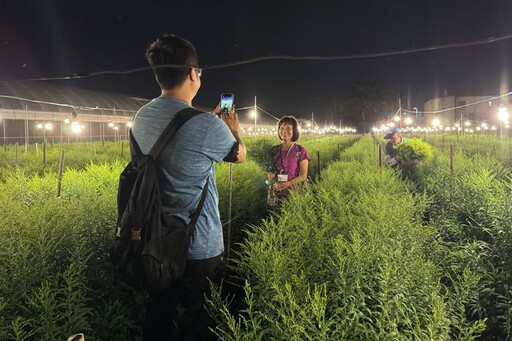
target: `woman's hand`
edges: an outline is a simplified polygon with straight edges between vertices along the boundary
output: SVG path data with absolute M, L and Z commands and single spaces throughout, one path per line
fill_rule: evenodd
M 276 191 L 281 191 L 289 187 L 289 182 L 287 181 L 285 182 L 279 182 L 272 185 L 272 189 L 274 189 Z

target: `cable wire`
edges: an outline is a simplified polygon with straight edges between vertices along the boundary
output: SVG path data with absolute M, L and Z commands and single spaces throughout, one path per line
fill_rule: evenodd
M 492 97 L 482 100 L 450 108 L 433 111 L 418 111 L 418 113 L 427 114 L 435 114 L 445 112 L 462 108 L 467 107 L 478 104 L 487 102 L 511 95 L 512 95 L 512 92 L 509 92 L 502 95 Z M 407 113 L 416 113 L 416 111 L 407 110 L 405 109 L 400 109 L 403 111 Z M 396 113 L 395 116 L 397 115 Z
M 512 34 L 508 34 L 500 37 L 490 37 L 486 39 L 482 39 L 477 41 L 458 43 L 453 43 L 413 49 L 376 53 L 362 54 L 339 56 L 303 56 L 281 55 L 265 56 L 257 57 L 245 60 L 216 65 L 201 67 L 206 70 L 211 70 L 236 66 L 271 60 L 289 60 L 300 61 L 304 60 L 323 61 L 328 61 L 347 60 L 369 58 L 383 57 L 437 50 L 460 47 L 474 46 L 493 43 L 510 39 L 512 38 Z M 151 67 L 150 66 L 121 71 L 112 70 L 87 73 L 76 73 L 69 76 L 61 77 L 50 77 L 23 79 L 15 80 L 20 82 L 35 81 L 62 80 L 78 79 L 104 75 L 124 75 L 149 70 L 153 68 L 193 68 L 194 66 L 187 65 L 168 64 Z M 10 80 L 3 79 L 5 82 Z

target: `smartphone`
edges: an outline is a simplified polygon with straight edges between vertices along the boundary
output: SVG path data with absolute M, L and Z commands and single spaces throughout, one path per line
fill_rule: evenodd
M 225 93 L 221 94 L 221 102 L 220 100 L 221 113 L 228 113 L 232 111 L 234 103 L 234 94 L 232 93 Z

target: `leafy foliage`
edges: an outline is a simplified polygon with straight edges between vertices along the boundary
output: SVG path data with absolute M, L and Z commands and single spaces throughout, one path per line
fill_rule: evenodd
M 506 170 L 502 163 L 489 155 L 483 156 L 483 152 L 470 154 L 459 148 L 453 159 L 454 168 L 452 176 L 449 169 L 448 149 L 443 150 L 439 150 L 431 163 L 423 165 L 418 170 L 417 183 L 420 190 L 425 191 L 430 200 L 425 219 L 436 228 L 440 242 L 447 246 L 458 257 L 444 260 L 449 276 L 461 276 L 465 267 L 473 270 L 479 277 L 478 290 L 470 296 L 465 308 L 460 314 L 464 314 L 468 320 L 486 320 L 486 328 L 482 335 L 483 340 L 503 340 L 511 337 L 512 299 L 510 291 L 512 281 L 511 234 L 512 206 L 510 179 Z
M 432 159 L 433 155 L 433 148 L 429 144 L 418 138 L 414 138 L 410 139 L 407 139 L 402 143 L 398 146 L 398 159 L 405 162 L 410 161 L 419 161 L 428 160 Z
M 463 313 L 467 302 L 476 288 L 478 277 L 471 269 L 466 269 L 463 276 L 453 276 L 448 288 L 439 281 L 443 271 L 437 260 L 444 254 L 450 254 L 449 250 L 434 241 L 434 230 L 419 224 L 426 203 L 422 197 L 411 195 L 409 186 L 398 178 L 396 173 L 387 169 L 380 174 L 372 157 L 369 138 L 364 140 L 342 153 L 340 162 L 333 163 L 324 173 L 321 181 L 300 192 L 294 192 L 284 204 L 281 211 L 252 229 L 242 246 L 235 267 L 244 283 L 245 306 L 237 315 L 231 313 L 219 295 L 215 296 L 210 303 L 212 314 L 218 318 L 217 335 L 221 340 L 244 340 L 265 339 L 288 340 L 319 340 L 446 339 L 453 338 L 472 339 L 480 334 L 484 327 L 483 321 L 468 321 Z
M 490 140 L 480 145 L 472 143 L 456 148 L 452 176 L 446 145 L 437 143 L 433 158 L 417 166 L 413 184 L 400 178 L 392 169 L 379 170 L 370 140 L 341 137 L 320 138 L 305 136 L 300 140 L 312 156 L 310 174 L 321 174 L 321 180 L 291 195 L 280 211 L 265 219 L 265 170 L 258 156 L 274 143 L 271 139 L 247 141 L 254 162 L 233 166 L 233 204 L 231 244 L 238 243 L 231 265 L 240 287 L 236 297 L 226 298 L 217 291 L 208 307 L 219 323 L 215 330 L 220 340 L 300 340 L 465 339 L 503 340 L 511 337 L 512 319 L 512 203 L 509 153 L 501 142 L 494 148 Z M 114 282 L 111 274 L 108 255 L 115 225 L 117 181 L 127 155 L 120 155 L 119 143 L 110 145 L 76 144 L 76 153 L 67 153 L 61 196 L 57 198 L 56 152 L 49 152 L 46 167 L 41 167 L 41 154 L 21 153 L 18 166 L 7 165 L 0 170 L 0 233 L 4 238 L 0 254 L 0 340 L 63 339 L 79 331 L 85 332 L 88 340 L 138 340 L 147 296 Z M 229 164 L 216 165 L 221 215 L 226 235 L 229 192 Z M 89 145 L 104 164 L 92 163 Z M 317 160 L 317 150 L 321 155 L 320 169 Z M 8 150 L 7 159 L 14 159 Z

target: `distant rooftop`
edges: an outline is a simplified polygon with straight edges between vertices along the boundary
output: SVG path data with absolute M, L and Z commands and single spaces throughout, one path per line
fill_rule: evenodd
M 78 112 L 93 113 L 97 115 L 112 115 L 113 113 L 118 116 L 133 116 L 139 108 L 151 100 L 133 97 L 123 94 L 89 90 L 75 87 L 59 86 L 41 82 L 28 82 L 2 81 L 0 84 L 0 109 L 5 110 L 51 112 L 57 112 L 68 113 L 75 107 Z

